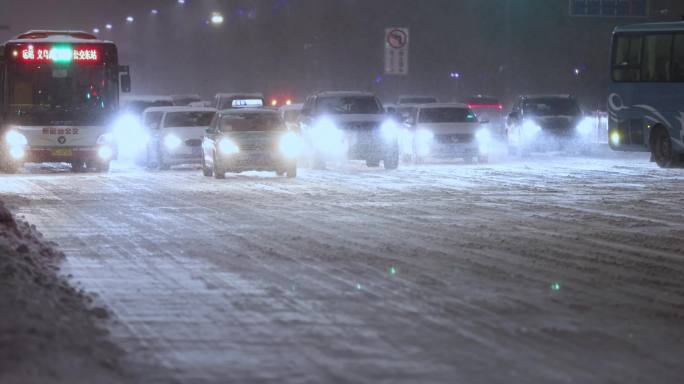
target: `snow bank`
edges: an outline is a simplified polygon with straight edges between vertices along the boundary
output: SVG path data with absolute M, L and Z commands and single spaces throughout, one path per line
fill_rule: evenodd
M 127 381 L 118 362 L 124 353 L 108 340 L 107 332 L 97 327 L 96 322 L 108 317 L 108 312 L 102 308 L 94 308 L 90 298 L 70 286 L 58 273 L 58 262 L 65 257 L 32 226 L 14 218 L 0 201 L 0 383 L 111 383 Z

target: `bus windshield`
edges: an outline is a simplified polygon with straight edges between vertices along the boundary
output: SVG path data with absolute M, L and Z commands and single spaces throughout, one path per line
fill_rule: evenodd
M 47 65 L 16 65 L 8 73 L 9 95 L 8 99 L 9 115 L 22 124 L 61 124 L 77 122 L 82 124 L 101 123 L 104 118 L 116 110 L 117 88 L 115 79 L 108 75 L 107 67 L 101 66 L 69 66 L 63 67 Z

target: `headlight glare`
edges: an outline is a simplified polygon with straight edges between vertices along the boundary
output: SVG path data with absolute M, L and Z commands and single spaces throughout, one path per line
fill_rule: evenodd
M 344 133 L 339 129 L 337 127 L 333 121 L 328 118 L 322 118 L 316 122 L 316 123 L 308 134 L 311 142 L 316 149 L 321 152 L 327 154 L 340 155 L 346 150 Z
M 298 157 L 301 153 L 302 146 L 300 138 L 293 132 L 286 132 L 281 139 L 279 144 L 279 148 L 282 154 L 287 158 L 292 159 Z
M 399 129 L 396 123 L 391 120 L 387 120 L 382 124 L 381 129 L 381 134 L 384 140 L 388 142 L 396 141 L 399 136 Z
M 20 160 L 25 156 L 25 152 L 24 148 L 16 146 L 12 147 L 11 146 L 9 153 L 12 159 L 16 160 Z
M 542 128 L 536 123 L 533 121 L 525 121 L 523 124 L 521 134 L 522 132 L 522 137 L 525 139 L 531 139 L 540 132 L 541 132 Z
M 218 148 L 221 154 L 227 155 L 239 153 L 239 147 L 231 140 L 227 138 L 221 138 L 218 144 Z
M 578 133 L 583 136 L 587 136 L 594 132 L 597 124 L 595 119 L 587 117 L 588 118 L 585 118 L 578 124 L 577 129 Z
M 427 156 L 430 152 L 431 145 L 434 138 L 434 134 L 426 129 L 421 129 L 415 132 L 415 144 L 418 155 L 423 156 Z
M 27 138 L 22 134 L 15 130 L 11 130 L 6 133 L 5 137 L 5 141 L 8 146 L 13 147 L 23 147 L 28 145 Z
M 101 160 L 106 160 L 104 161 L 110 160 L 113 156 L 114 153 L 112 148 L 108 146 L 103 146 L 98 149 L 98 155 Z
M 169 134 L 164 137 L 163 141 L 164 145 L 167 150 L 174 150 L 178 148 L 182 143 L 182 140 L 178 137 L 177 136 L 172 134 Z

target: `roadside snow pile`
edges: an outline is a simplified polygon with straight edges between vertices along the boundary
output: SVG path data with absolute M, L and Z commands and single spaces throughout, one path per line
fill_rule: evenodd
M 96 320 L 108 317 L 107 311 L 101 308 L 92 308 L 88 297 L 70 286 L 58 273 L 58 263 L 64 256 L 53 245 L 42 239 L 42 235 L 33 227 L 24 222 L 16 220 L 0 201 L 0 383 L 112 383 L 125 381 L 119 362 L 123 352 L 109 341 L 107 333 L 96 326 Z

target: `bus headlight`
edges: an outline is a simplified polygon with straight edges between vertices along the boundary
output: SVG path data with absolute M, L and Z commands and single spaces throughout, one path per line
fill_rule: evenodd
M 114 154 L 114 153 L 113 149 L 109 146 L 103 146 L 98 149 L 98 157 L 102 160 L 106 161 L 111 160 Z
M 9 130 L 5 136 L 5 140 L 6 144 L 10 147 L 24 147 L 28 145 L 27 138 L 22 134 L 15 130 Z
M 240 152 L 239 147 L 231 140 L 227 138 L 222 138 L 218 143 L 218 149 L 220 153 L 224 155 L 228 155 L 235 154 Z
M 298 157 L 301 153 L 301 148 L 302 146 L 300 138 L 293 132 L 288 132 L 283 135 L 280 141 L 279 146 L 280 151 L 286 158 L 291 159 Z
M 25 155 L 25 151 L 23 147 L 15 146 L 14 147 L 10 147 L 9 153 L 11 158 L 14 160 L 19 160 L 23 159 Z
M 391 120 L 387 120 L 382 124 L 380 129 L 383 140 L 387 142 L 393 142 L 398 140 L 399 134 L 399 128 L 395 122 Z
M 177 136 L 172 134 L 169 134 L 164 137 L 163 142 L 164 146 L 167 150 L 172 151 L 176 149 L 182 144 L 182 140 L 178 137 Z
M 620 135 L 618 131 L 613 131 L 610 135 L 610 140 L 613 146 L 619 146 L 620 144 Z
M 417 154 L 421 156 L 425 156 L 429 154 L 434 138 L 434 134 L 430 131 L 423 129 L 419 129 L 415 134 L 415 142 Z

